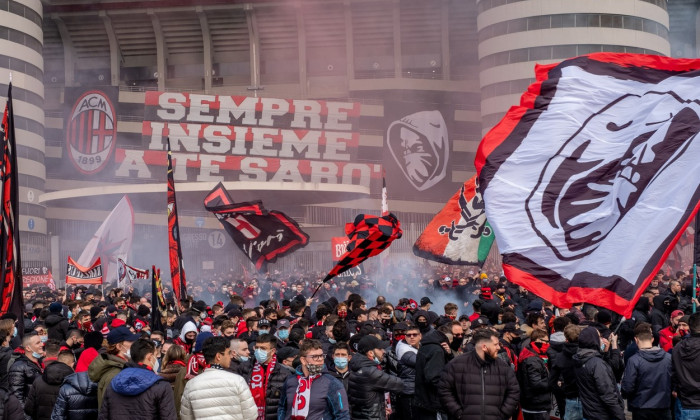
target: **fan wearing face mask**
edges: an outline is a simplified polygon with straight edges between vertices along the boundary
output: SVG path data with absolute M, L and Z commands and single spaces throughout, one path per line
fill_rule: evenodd
M 324 368 L 324 362 L 323 345 L 319 340 L 307 339 L 300 345 L 299 356 L 301 364 L 294 375 L 290 375 L 284 384 L 281 394 L 278 419 L 284 420 L 317 419 L 331 419 L 342 420 L 349 419 L 349 406 L 345 389 L 340 381 L 331 376 Z
M 551 408 L 551 392 L 548 380 L 548 364 L 549 334 L 545 331 L 540 329 L 536 329 L 532 331 L 530 344 L 524 347 L 519 356 L 519 361 L 517 375 L 521 391 L 521 401 L 524 420 L 543 420 L 549 418 L 549 411 Z

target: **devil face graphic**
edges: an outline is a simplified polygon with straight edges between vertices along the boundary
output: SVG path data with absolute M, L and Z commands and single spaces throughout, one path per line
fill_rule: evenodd
M 638 202 L 644 191 L 689 148 L 700 130 L 700 107 L 697 102 L 682 99 L 673 92 L 650 91 L 640 95 L 630 94 L 619 97 L 588 118 L 581 126 L 546 163 L 535 188 L 526 201 L 526 210 L 534 231 L 561 260 L 577 259 L 594 251 L 598 245 Z
M 387 141 L 389 149 L 394 159 L 411 185 L 418 191 L 423 191 L 439 183 L 446 175 L 449 153 L 447 129 L 442 114 L 438 111 L 422 111 L 404 117 L 390 125 L 387 134 Z

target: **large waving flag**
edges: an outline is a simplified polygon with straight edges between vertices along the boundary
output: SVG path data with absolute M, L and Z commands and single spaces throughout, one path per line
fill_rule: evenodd
M 133 209 L 129 198 L 125 194 L 103 222 L 85 247 L 77 262 L 80 266 L 89 267 L 96 258 L 100 258 L 103 264 L 103 271 L 102 275 L 105 281 L 118 280 L 119 272 L 119 259 L 125 260 L 131 247 L 133 236 L 133 223 L 134 218 Z
M 268 262 L 273 262 L 277 259 L 307 245 L 309 237 L 299 226 L 296 222 L 283 213 L 275 210 L 266 210 L 263 206 L 261 201 L 235 203 L 221 182 L 205 197 L 204 204 L 206 209 L 214 214 L 224 227 L 226 231 L 235 243 L 259 270 L 263 269 Z
M 2 154 L 0 158 L 1 204 L 0 247 L 0 313 L 14 313 L 18 318 L 18 325 L 22 326 L 24 309 L 23 301 L 19 226 L 18 228 L 19 216 L 18 175 L 12 96 L 12 87 L 11 82 L 8 88 L 8 97 L 2 121 Z
M 414 254 L 426 259 L 454 265 L 483 265 L 488 255 L 494 240 L 493 232 L 487 221 L 483 198 L 476 184 L 476 176 L 473 176 L 452 196 L 445 206 L 431 221 L 417 240 L 413 247 Z
M 136 280 L 141 279 L 147 279 L 150 275 L 148 269 L 142 269 L 136 268 L 126 264 L 124 260 L 118 258 L 118 268 L 119 272 L 117 285 L 121 288 L 126 287 L 126 280 L 128 279 L 130 285 Z
M 634 305 L 698 210 L 700 196 L 700 60 L 676 59 L 643 55 L 598 53 L 536 68 L 536 81 L 522 97 L 520 106 L 511 108 L 501 122 L 486 135 L 480 145 L 475 162 L 486 207 L 487 217 L 495 232 L 506 277 L 557 305 L 567 307 L 575 302 L 591 302 L 629 317 Z
M 172 156 L 169 137 L 167 143 L 167 160 L 168 164 L 167 171 L 167 201 L 168 223 L 169 247 L 169 258 L 173 291 L 178 302 L 187 297 L 187 287 L 180 242 L 179 224 L 178 219 L 175 189 L 173 171 Z
M 347 223 L 345 229 L 347 237 L 350 241 L 346 247 L 347 251 L 336 265 L 322 281 L 325 282 L 353 267 L 357 266 L 367 259 L 377 255 L 389 247 L 394 240 L 401 238 L 402 234 L 399 220 L 391 212 L 388 215 L 379 217 L 370 215 L 360 214 L 357 216 L 353 223 Z

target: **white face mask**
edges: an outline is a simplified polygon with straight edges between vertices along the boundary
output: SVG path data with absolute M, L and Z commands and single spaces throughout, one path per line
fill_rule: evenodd
M 127 349 L 125 353 L 125 356 L 130 359 L 131 359 L 130 350 L 131 349 Z

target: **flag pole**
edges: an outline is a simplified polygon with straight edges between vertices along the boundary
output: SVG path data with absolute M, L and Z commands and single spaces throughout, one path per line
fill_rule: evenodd
M 697 289 L 698 271 L 697 267 L 700 259 L 700 212 L 697 212 L 695 220 L 695 235 L 694 248 L 693 271 L 693 282 L 692 286 L 693 292 L 693 313 L 695 313 L 697 309 Z

